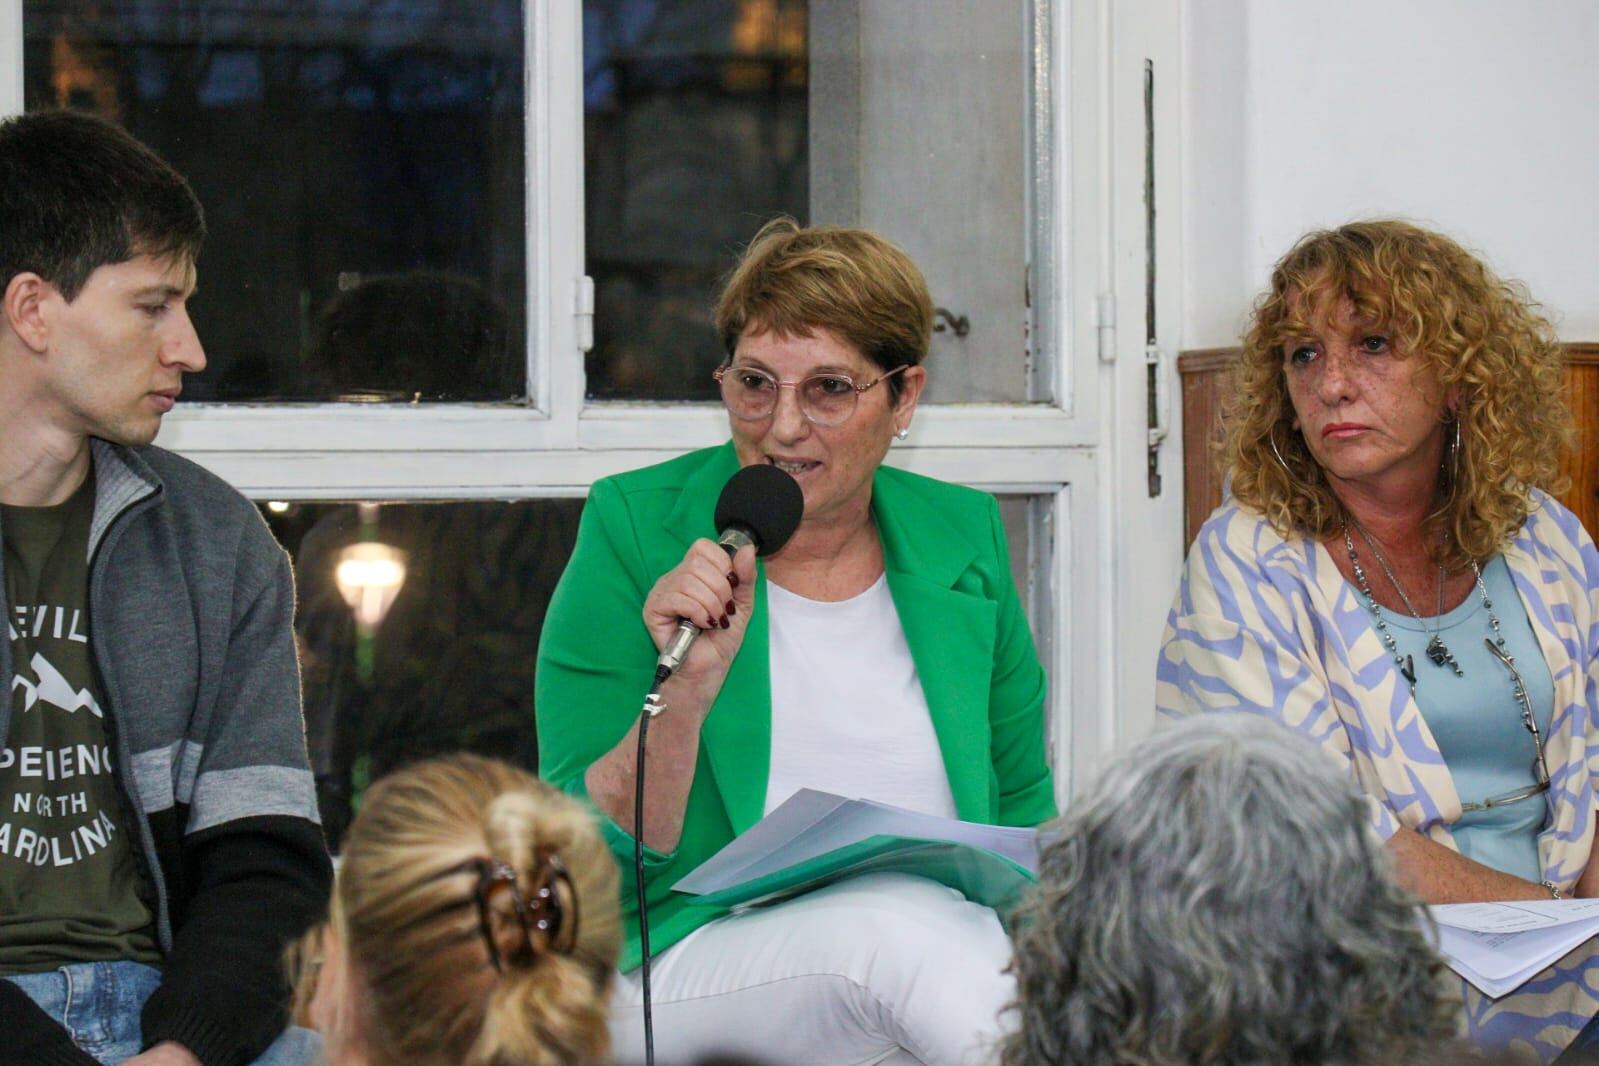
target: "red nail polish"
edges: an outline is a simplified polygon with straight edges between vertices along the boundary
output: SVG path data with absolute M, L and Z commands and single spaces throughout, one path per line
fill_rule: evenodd
M 724 615 L 720 620 L 720 628 L 725 630 L 729 628 L 730 624 L 729 618 Z
M 727 575 L 731 586 L 734 588 L 738 587 L 740 583 L 738 576 L 735 572 L 729 571 Z
M 726 605 L 726 614 L 730 616 L 736 614 L 736 603 L 730 599 Z

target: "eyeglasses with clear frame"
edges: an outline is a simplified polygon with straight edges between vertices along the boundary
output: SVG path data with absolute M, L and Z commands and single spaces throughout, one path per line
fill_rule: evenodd
M 1488 649 L 1510 672 L 1523 724 L 1534 740 L 1536 755 L 1532 768 L 1536 783 L 1510 792 L 1490 797 L 1479 803 L 1462 803 L 1462 812 L 1486 810 L 1505 806 L 1546 792 L 1552 787 L 1545 757 L 1544 745 L 1523 680 L 1510 655 L 1490 638 L 1483 640 Z
M 848 420 L 856 410 L 860 395 L 911 366 L 905 363 L 864 384 L 858 384 L 847 374 L 832 372 L 812 375 L 797 382 L 783 382 L 764 370 L 745 366 L 734 366 L 729 362 L 721 365 L 713 372 L 713 379 L 720 385 L 723 402 L 732 416 L 743 421 L 758 421 L 771 416 L 775 410 L 780 391 L 785 388 L 794 389 L 802 414 L 813 424 L 822 427 L 837 426 Z

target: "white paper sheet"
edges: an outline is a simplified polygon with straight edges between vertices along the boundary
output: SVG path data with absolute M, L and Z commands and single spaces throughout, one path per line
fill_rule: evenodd
M 804 788 L 673 886 L 675 890 L 696 895 L 723 890 L 877 835 L 958 842 L 994 851 L 1035 873 L 1038 865 L 1037 831 L 1031 828 L 998 827 L 931 816 L 867 800 L 851 799 Z
M 1599 900 L 1551 900 L 1439 905 L 1429 908 L 1439 927 L 1439 949 L 1454 970 L 1489 997 L 1497 998 L 1514 990 L 1586 940 L 1599 933 Z
M 815 790 L 802 789 L 675 884 L 674 890 L 695 894 L 711 892 L 750 879 L 739 876 L 740 871 L 776 851 L 849 801 L 843 797 Z
M 1548 900 L 1438 905 L 1429 908 L 1439 925 L 1474 932 L 1515 932 L 1529 929 L 1554 927 L 1580 922 L 1599 915 L 1599 899 L 1559 900 Z

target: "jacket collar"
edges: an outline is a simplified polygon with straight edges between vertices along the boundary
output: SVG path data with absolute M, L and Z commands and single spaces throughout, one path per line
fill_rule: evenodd
M 88 541 L 88 557 L 92 559 L 95 551 L 107 530 L 117 517 L 139 501 L 162 491 L 162 481 L 148 463 L 133 449 L 96 438 L 90 438 L 91 454 L 95 479 L 95 503 Z
M 953 588 L 980 551 L 915 484 L 897 471 L 880 468 L 874 478 L 872 511 L 883 545 L 888 582 L 926 697 L 959 817 L 984 821 L 996 815 L 989 808 L 986 715 L 975 719 L 971 709 L 987 706 L 989 670 L 974 668 L 978 656 L 991 663 L 997 609 L 992 601 Z M 764 580 L 757 580 L 754 609 L 743 645 L 704 724 L 703 746 L 735 833 L 743 832 L 762 817 L 770 764 L 771 706 L 768 616 Z M 715 537 L 714 506 L 722 487 L 739 467 L 731 442 L 721 447 L 688 480 L 665 524 L 681 552 L 697 537 Z M 758 578 L 764 578 L 764 566 L 758 563 Z

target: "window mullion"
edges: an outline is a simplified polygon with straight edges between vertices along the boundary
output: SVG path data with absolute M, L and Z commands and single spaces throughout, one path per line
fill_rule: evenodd
M 530 266 L 530 339 L 537 337 L 536 347 L 530 345 L 530 381 L 539 383 L 534 405 L 549 418 L 548 436 L 555 447 L 576 448 L 585 388 L 583 354 L 579 344 L 576 298 L 585 267 L 583 177 L 582 14 L 580 0 L 531 0 L 527 22 L 528 91 L 527 142 L 529 146 L 527 255 Z

